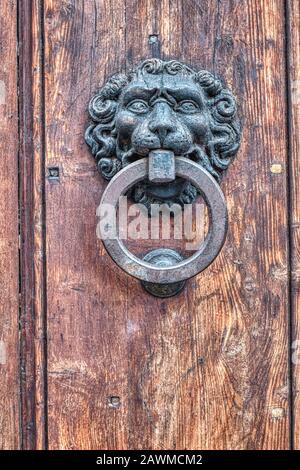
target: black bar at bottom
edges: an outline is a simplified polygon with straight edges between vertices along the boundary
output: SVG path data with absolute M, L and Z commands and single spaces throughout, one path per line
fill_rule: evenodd
M 43 465 L 43 468 L 48 467 L 52 469 L 54 465 L 60 467 L 74 465 L 82 465 L 97 468 L 101 468 L 101 466 L 116 466 L 120 468 L 129 468 L 135 466 L 143 467 L 145 465 L 167 465 L 171 466 L 178 465 L 186 465 L 190 466 L 201 465 L 205 466 L 213 464 L 221 467 L 237 465 L 265 464 L 272 465 L 285 465 L 299 462 L 300 451 L 203 451 L 199 450 L 183 451 L 153 451 L 149 450 L 145 451 L 100 451 L 94 450 L 92 451 L 0 451 L 0 467 L 4 464 L 30 464 L 33 468 Z

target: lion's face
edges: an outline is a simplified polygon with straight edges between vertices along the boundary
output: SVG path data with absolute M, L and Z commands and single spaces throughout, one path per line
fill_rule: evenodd
M 105 178 L 109 179 L 120 169 L 138 158 L 147 157 L 152 149 L 170 149 L 178 156 L 185 156 L 199 162 L 203 166 L 218 180 L 229 164 L 231 158 L 237 151 L 239 143 L 239 126 L 235 116 L 236 107 L 234 98 L 228 89 L 224 88 L 220 81 L 207 71 L 197 72 L 176 61 L 164 62 L 157 59 L 151 59 L 144 62 L 127 75 L 114 75 L 91 101 L 89 109 L 93 122 L 86 131 L 86 140 L 95 157 L 100 171 Z M 152 202 L 189 203 L 195 199 L 197 192 L 191 184 L 177 177 L 174 182 L 161 185 L 144 182 L 137 185 L 132 191 L 133 200 L 147 205 Z
M 119 152 L 124 154 L 131 150 L 133 158 L 148 156 L 150 150 L 157 149 L 170 149 L 178 156 L 192 153 L 194 144 L 205 146 L 208 141 L 209 131 L 208 115 L 203 95 L 199 86 L 189 76 L 183 82 L 178 75 L 171 75 L 164 73 L 160 75 L 149 75 L 146 82 L 139 77 L 130 83 L 121 94 L 115 120 L 117 140 L 117 145 Z M 149 184 L 148 191 L 151 196 L 158 199 L 167 199 L 179 196 L 186 182 L 178 179 L 173 183 L 165 185 L 162 190 L 161 185 Z

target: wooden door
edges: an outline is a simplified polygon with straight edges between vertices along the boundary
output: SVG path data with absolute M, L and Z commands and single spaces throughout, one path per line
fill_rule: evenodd
M 0 372 L 0 448 L 101 449 L 283 449 L 300 448 L 299 417 L 299 199 L 299 3 L 294 0 L 212 0 L 33 0 L 2 0 L 0 25 L 1 63 L 0 79 L 1 147 L 0 198 L 1 267 Z M 229 231 L 223 251 L 207 270 L 191 280 L 181 294 L 169 299 L 156 299 L 145 292 L 137 281 L 125 274 L 110 260 L 96 234 L 96 209 L 106 183 L 99 175 L 84 139 L 89 99 L 110 74 L 125 70 L 146 57 L 175 58 L 196 68 L 205 68 L 223 77 L 238 98 L 243 129 L 241 147 L 222 184 L 229 211 Z

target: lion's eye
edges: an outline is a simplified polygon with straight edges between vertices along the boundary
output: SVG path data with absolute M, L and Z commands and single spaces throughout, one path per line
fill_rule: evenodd
M 146 113 L 149 109 L 149 107 L 146 102 L 145 102 L 141 100 L 136 100 L 131 102 L 127 105 L 127 109 L 132 112 L 134 113 L 141 114 Z
M 175 109 L 177 110 L 175 111 L 180 111 L 180 112 L 189 114 L 190 113 L 195 113 L 200 111 L 200 108 L 198 104 L 193 101 L 180 101 L 182 102 L 178 103 Z

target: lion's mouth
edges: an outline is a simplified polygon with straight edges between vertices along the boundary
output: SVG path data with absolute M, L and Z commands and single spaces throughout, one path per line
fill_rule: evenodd
M 124 167 L 139 160 L 143 158 L 148 158 L 148 155 L 142 155 L 136 152 L 135 148 L 131 148 L 131 149 L 121 154 L 121 157 L 122 167 Z M 184 158 L 189 158 L 192 160 L 197 161 L 198 159 L 197 153 L 195 144 L 189 148 L 188 152 L 187 152 L 180 156 L 186 157 Z M 164 148 L 160 150 L 169 150 Z M 161 149 L 156 149 L 159 150 Z M 150 149 L 149 152 L 150 154 Z

